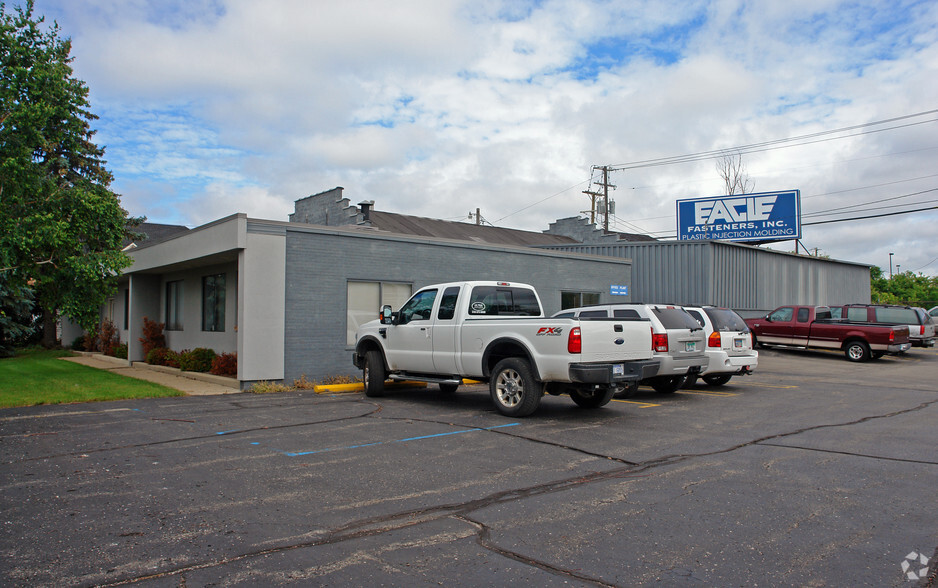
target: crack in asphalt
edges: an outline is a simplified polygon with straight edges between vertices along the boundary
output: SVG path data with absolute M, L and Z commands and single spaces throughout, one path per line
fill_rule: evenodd
M 556 575 L 602 586 L 616 585 L 541 561 L 500 546 L 491 539 L 491 532 L 486 525 L 469 517 L 470 513 L 495 505 L 568 490 L 598 481 L 627 477 L 647 477 L 644 472 L 694 459 L 724 454 L 758 445 L 764 445 L 790 448 L 792 446 L 768 443 L 768 441 L 794 436 L 805 432 L 828 428 L 851 426 L 878 419 L 890 418 L 922 410 L 938 403 L 937 398 L 917 406 L 880 415 L 872 415 L 846 422 L 814 425 L 787 432 L 770 435 L 722 449 L 700 453 L 667 455 L 641 462 L 634 462 L 500 429 L 487 429 L 485 432 L 513 437 L 532 442 L 544 444 L 624 464 L 624 467 L 557 480 L 527 487 L 499 491 L 474 500 L 410 510 L 372 517 L 352 522 L 321 534 L 314 539 L 252 551 L 224 558 L 195 563 L 151 574 L 136 576 L 103 584 L 100 586 L 120 586 L 160 578 L 179 576 L 191 571 L 211 568 L 249 559 L 299 549 L 333 544 L 382 534 L 446 518 L 451 518 L 473 525 L 478 530 L 477 543 L 486 550 Z M 257 430 L 306 426 L 352 419 L 369 418 L 381 411 L 381 405 L 376 404 L 374 410 L 366 414 L 314 422 L 252 429 Z M 470 427 L 441 420 L 403 418 L 399 419 L 463 427 Z M 876 457 L 857 454 L 842 452 L 846 455 L 862 457 Z M 192 439 L 217 437 L 216 434 Z M 172 440 L 152 444 L 160 444 L 178 441 Z M 381 417 L 390 420 L 397 417 Z

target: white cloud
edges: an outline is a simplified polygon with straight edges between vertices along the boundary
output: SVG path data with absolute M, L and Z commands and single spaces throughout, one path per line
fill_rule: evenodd
M 258 3 L 252 0 L 38 0 L 36 10 L 56 19 L 73 40 L 76 74 L 88 82 L 115 184 L 132 213 L 193 225 L 239 211 L 284 221 L 294 199 L 342 184 L 353 201 L 375 199 L 378 209 L 452 219 L 480 206 L 487 220 L 504 218 L 503 225 L 542 231 L 555 218 L 575 215 L 588 206 L 583 191 L 592 165 L 614 164 L 710 150 L 823 131 L 933 109 L 938 91 L 938 4 L 927 2 L 793 0 L 783 3 L 753 3 L 731 0 L 656 2 L 441 0 Z M 758 190 L 801 188 L 806 212 L 884 198 L 937 186 L 934 179 L 872 187 L 926 175 L 935 163 L 934 122 L 926 125 L 746 156 L 746 163 Z M 613 173 L 619 218 L 660 234 L 674 234 L 674 199 L 720 194 L 720 179 L 710 161 Z M 901 248 L 911 270 L 938 256 L 932 235 L 938 214 L 932 213 L 804 228 L 804 244 L 838 258 L 882 264 L 882 251 Z M 858 249 L 849 232 L 864 232 L 867 244 Z M 938 275 L 938 262 L 923 269 Z

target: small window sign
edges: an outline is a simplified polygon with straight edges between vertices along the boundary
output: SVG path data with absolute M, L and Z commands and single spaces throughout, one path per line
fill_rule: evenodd
M 613 296 L 629 296 L 628 286 L 626 285 L 610 285 L 610 294 Z

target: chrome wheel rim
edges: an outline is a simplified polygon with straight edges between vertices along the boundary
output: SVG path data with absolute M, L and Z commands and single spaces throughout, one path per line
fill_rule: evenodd
M 507 407 L 513 407 L 519 404 L 523 395 L 524 391 L 523 381 L 520 374 L 516 370 L 506 369 L 499 373 L 496 379 L 496 394 L 500 403 Z

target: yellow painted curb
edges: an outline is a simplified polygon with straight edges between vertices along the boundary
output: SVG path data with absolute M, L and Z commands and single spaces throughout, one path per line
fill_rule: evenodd
M 353 383 L 349 384 L 316 385 L 312 389 L 315 394 L 328 394 L 345 393 L 362 392 L 364 388 L 364 383 Z M 423 382 L 407 381 L 386 381 L 384 387 L 389 389 L 400 388 L 426 387 L 427 383 Z

